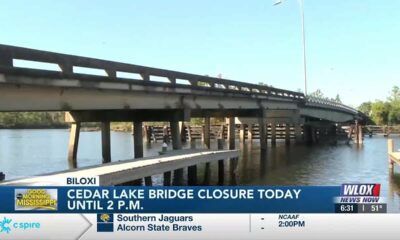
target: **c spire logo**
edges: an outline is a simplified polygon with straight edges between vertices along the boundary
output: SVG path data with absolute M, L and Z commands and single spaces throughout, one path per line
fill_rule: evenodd
M 11 229 L 10 224 L 12 220 L 13 219 L 7 219 L 9 218 L 4 217 L 2 221 L 0 221 L 0 232 L 4 232 L 8 234 L 10 233 Z

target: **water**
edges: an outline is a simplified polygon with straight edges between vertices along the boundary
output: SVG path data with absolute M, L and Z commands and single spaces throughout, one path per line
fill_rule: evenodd
M 261 154 L 258 142 L 242 144 L 236 143 L 242 150 L 239 161 L 235 162 L 226 161 L 226 185 L 339 185 L 343 183 L 353 183 L 357 182 L 382 184 L 381 195 L 387 198 L 388 210 L 392 212 L 400 212 L 400 168 L 396 166 L 394 175 L 389 174 L 387 155 L 387 139 L 377 136 L 366 138 L 364 144 L 361 148 L 351 145 L 339 144 L 335 146 L 320 144 L 313 147 L 293 144 L 289 147 L 279 141 L 276 147 L 269 147 L 266 154 Z M 69 133 L 67 130 L 0 130 L 0 170 L 6 174 L 6 179 L 13 179 L 68 169 L 66 158 Z M 79 145 L 78 156 L 78 166 L 82 167 L 101 163 L 101 139 L 100 132 L 82 132 Z M 113 161 L 133 158 L 133 138 L 130 133 L 112 132 L 111 137 Z M 145 147 L 144 156 L 156 156 L 161 148 L 161 142 Z M 210 184 L 214 186 L 217 182 L 216 163 L 213 163 Z M 199 166 L 199 182 L 202 183 L 204 167 Z M 156 185 L 162 183 L 162 176 L 155 176 L 153 181 Z M 400 137 L 395 137 L 396 149 L 400 149 Z M 196 148 L 202 148 L 201 142 L 196 142 Z M 212 141 L 212 148 L 216 149 L 216 142 Z M 186 144 L 186 148 L 192 147 Z

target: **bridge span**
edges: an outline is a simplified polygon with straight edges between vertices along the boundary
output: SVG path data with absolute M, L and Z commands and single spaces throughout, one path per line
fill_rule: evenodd
M 267 86 L 169 70 L 50 52 L 5 45 L 0 45 L 0 111 L 66 111 L 66 121 L 71 123 L 70 143 L 68 160 L 71 168 L 76 168 L 80 127 L 82 122 L 102 122 L 103 163 L 111 162 L 110 145 L 110 121 L 131 121 L 134 126 L 134 140 L 135 158 L 143 157 L 143 123 L 159 121 L 170 122 L 173 149 L 181 149 L 181 140 L 182 122 L 189 121 L 191 117 L 205 118 L 204 135 L 205 146 L 210 147 L 210 118 L 215 117 L 227 118 L 229 149 L 235 149 L 235 125 L 239 124 L 251 134 L 253 126 L 258 126 L 260 147 L 266 150 L 268 134 L 273 142 L 275 128 L 278 123 L 294 130 L 297 142 L 314 142 L 317 134 L 336 132 L 336 127 L 344 123 L 355 124 L 356 142 L 361 141 L 359 121 L 363 118 L 357 110 L 340 103 L 309 97 L 301 93 Z M 16 64 L 21 60 L 28 64 L 23 67 Z M 31 68 L 38 63 L 42 63 L 40 68 Z

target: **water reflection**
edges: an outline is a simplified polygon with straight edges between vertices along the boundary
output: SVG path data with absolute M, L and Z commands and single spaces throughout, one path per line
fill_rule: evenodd
M 373 136 L 373 138 L 366 138 L 363 146 L 348 145 L 340 143 L 336 144 L 319 144 L 315 146 L 299 145 L 293 144 L 287 147 L 284 142 L 277 142 L 276 146 L 271 147 L 270 142 L 267 151 L 260 151 L 259 145 L 257 141 L 241 144 L 237 141 L 236 146 L 242 150 L 239 159 L 227 159 L 206 164 L 201 164 L 196 167 L 196 184 L 201 185 L 339 185 L 343 183 L 359 182 L 382 183 L 381 195 L 388 198 L 388 211 L 400 212 L 400 167 L 396 165 L 394 174 L 390 175 L 388 170 L 386 138 Z M 6 179 L 12 179 L 68 169 L 66 158 L 67 154 L 68 130 L 0 130 L 0 170 L 6 173 Z M 99 132 L 82 132 L 78 153 L 78 166 L 82 167 L 101 163 L 101 138 Z M 133 139 L 131 134 L 113 132 L 111 136 L 112 156 L 113 161 L 133 158 Z M 152 176 L 152 185 L 177 184 L 188 184 L 188 168 L 181 171 L 163 174 Z M 157 156 L 161 150 L 161 142 L 145 144 L 144 156 Z M 183 148 L 203 148 L 203 144 L 198 141 L 194 143 L 187 142 Z M 396 149 L 400 149 L 400 138 L 395 138 Z M 211 141 L 211 149 L 217 149 L 217 141 Z M 226 141 L 223 149 L 227 149 Z

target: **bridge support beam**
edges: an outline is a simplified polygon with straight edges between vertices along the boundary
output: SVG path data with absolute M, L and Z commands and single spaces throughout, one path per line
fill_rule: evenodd
M 248 132 L 247 137 L 250 143 L 251 142 L 253 141 L 253 124 L 249 123 L 251 124 L 248 124 Z
M 363 143 L 363 135 L 362 126 L 358 123 L 360 122 L 356 121 L 354 129 L 355 134 L 354 135 L 354 143 L 358 145 L 362 145 Z
M 168 126 L 164 126 L 163 129 L 163 143 L 168 143 L 170 142 L 170 138 L 168 130 Z M 179 128 L 178 126 L 178 130 L 179 132 Z M 172 127 L 171 128 L 172 130 Z M 156 139 L 155 140 L 156 142 Z
M 334 123 L 329 129 L 329 135 L 335 137 L 337 136 L 337 127 Z
M 152 127 L 150 126 L 145 125 L 145 130 L 144 128 L 145 134 L 145 136 L 147 144 L 150 144 L 151 143 L 152 135 Z
M 286 145 L 290 145 L 290 125 L 289 123 L 285 123 L 285 141 Z
M 178 150 L 182 149 L 182 145 L 181 140 L 179 128 L 179 122 L 175 117 L 174 119 L 170 121 L 170 125 L 172 141 L 172 146 L 173 150 Z M 177 169 L 175 170 L 174 171 L 173 184 L 176 185 L 182 185 L 183 183 L 183 169 Z
M 223 124 L 221 124 L 220 133 L 220 139 L 226 140 L 225 139 L 225 125 Z
M 182 149 L 182 145 L 180 137 L 179 128 L 179 122 L 174 120 L 170 122 L 170 126 L 172 141 L 172 147 L 174 150 L 178 150 Z
M 272 146 L 276 145 L 276 125 L 275 123 L 271 123 L 271 145 L 274 145 Z
M 203 129 L 203 140 L 205 145 L 207 149 L 210 149 L 210 124 L 211 126 L 210 121 L 210 117 L 205 117 L 204 121 L 205 123 Z
M 302 128 L 300 124 L 295 124 L 294 129 L 295 133 L 295 137 L 296 143 L 301 143 L 303 142 L 302 133 Z
M 186 129 L 187 129 L 188 140 L 191 144 L 194 140 L 192 137 L 192 132 L 191 127 L 189 124 Z
M 103 163 L 107 163 L 111 162 L 111 149 L 110 130 L 110 122 L 102 122 L 101 124 L 101 128 L 102 146 L 102 161 Z
M 259 130 L 260 142 L 260 146 L 261 150 L 266 150 L 267 148 L 267 134 L 266 121 L 265 110 L 261 110 L 260 112 L 260 116 L 258 118 Z
M 304 124 L 303 127 L 303 134 L 304 142 L 307 144 L 312 144 L 313 141 L 312 136 L 313 129 L 312 128 L 309 124 Z
M 218 160 L 218 185 L 223 185 L 224 183 L 224 160 L 222 159 L 220 160 Z M 223 150 L 224 148 L 224 138 L 223 140 L 222 138 L 217 140 L 217 146 L 218 150 Z
M 80 133 L 81 123 L 79 122 L 73 122 L 72 124 L 71 122 L 70 134 L 69 138 L 68 155 L 68 164 L 70 169 L 78 168 L 77 167 L 77 154 L 79 142 Z
M 363 129 L 361 125 L 359 125 L 358 128 L 359 128 L 358 133 L 358 138 L 359 142 L 358 142 L 361 146 L 363 143 L 363 139 L 364 141 L 363 136 L 364 138 Z
M 317 128 L 311 126 L 311 141 L 312 143 L 316 143 L 318 142 L 318 138 L 317 134 L 318 130 Z
M 229 150 L 234 150 L 235 148 L 235 118 L 233 117 L 229 117 L 228 120 L 228 136 Z
M 143 153 L 143 123 L 140 121 L 134 121 L 133 124 L 134 152 L 135 159 L 136 158 L 141 158 L 144 156 Z M 152 186 L 152 178 L 151 176 L 147 176 L 146 178 L 145 176 L 145 185 L 148 186 Z
M 202 129 L 202 140 L 206 148 L 210 149 L 210 117 L 205 117 L 204 122 L 205 123 Z M 193 185 L 197 185 L 197 166 L 195 165 L 188 167 L 188 185 L 193 186 Z M 210 164 L 208 163 L 206 163 L 205 169 L 206 173 L 204 177 L 205 179 L 206 182 L 207 180 L 210 170 Z
M 209 148 L 210 150 L 210 130 L 211 126 L 210 121 L 211 120 L 210 117 L 205 117 L 204 122 L 205 123 L 203 128 L 204 144 L 208 150 Z M 205 165 L 205 170 L 203 183 L 204 185 L 208 185 L 210 181 L 211 175 L 211 167 L 209 162 L 208 161 Z M 197 169 L 196 166 L 193 166 L 193 167 Z M 193 172 L 195 171 L 193 170 L 192 170 Z M 197 175 L 197 172 L 196 173 Z
M 134 154 L 135 158 L 142 158 L 143 156 L 143 138 L 142 129 L 143 123 L 138 121 L 135 121 L 133 124 L 133 129 L 134 137 L 133 135 L 134 141 Z
M 245 143 L 246 136 L 245 135 L 245 124 L 240 124 L 240 135 L 239 133 L 240 141 L 241 143 Z
M 184 143 L 186 143 L 187 140 L 186 135 L 186 126 L 184 121 L 180 121 L 179 124 L 179 129 L 181 137 L 181 141 Z
M 171 186 L 172 173 L 170 172 L 164 172 L 163 177 L 163 185 L 166 186 Z

